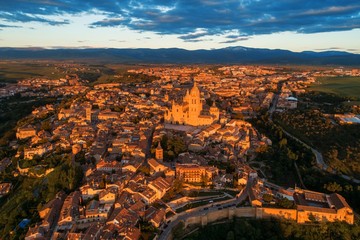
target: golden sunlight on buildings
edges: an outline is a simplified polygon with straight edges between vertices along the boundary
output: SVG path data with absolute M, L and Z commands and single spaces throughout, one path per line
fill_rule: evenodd
M 172 105 L 171 109 L 166 111 L 164 117 L 166 123 L 177 124 L 189 125 L 196 126 L 209 125 L 216 121 L 218 121 L 219 117 L 219 110 L 214 104 L 210 109 L 208 114 L 202 114 L 203 109 L 203 105 L 201 99 L 200 91 L 195 81 L 193 88 L 192 88 L 189 93 L 188 89 L 185 96 L 183 99 L 182 103 L 179 104 L 172 101 Z

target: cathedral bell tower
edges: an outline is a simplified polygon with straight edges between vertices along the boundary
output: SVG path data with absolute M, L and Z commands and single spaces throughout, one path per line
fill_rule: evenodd
M 202 106 L 200 92 L 199 88 L 197 86 L 196 82 L 194 82 L 194 86 L 193 87 L 190 91 L 189 96 L 189 122 L 193 125 L 197 125 L 198 118 L 201 112 L 202 108 Z

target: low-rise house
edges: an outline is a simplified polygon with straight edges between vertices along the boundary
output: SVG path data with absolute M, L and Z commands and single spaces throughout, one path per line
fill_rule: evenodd
M 18 139 L 23 139 L 31 137 L 36 136 L 36 130 L 35 128 L 31 126 L 27 126 L 27 127 L 18 128 L 17 130 L 16 137 Z
M 27 159 L 33 159 L 35 155 L 41 156 L 48 152 L 53 150 L 53 145 L 49 143 L 47 143 L 42 145 L 41 145 L 35 148 L 29 148 L 25 147 L 24 150 L 24 158 Z
M 122 167 L 120 162 L 116 161 L 115 160 L 110 162 L 107 162 L 103 160 L 98 163 L 97 163 L 96 167 L 98 171 L 102 171 L 112 173 L 110 172 L 114 172 L 121 171 Z
M 85 211 L 85 219 L 88 221 L 104 221 L 107 219 L 109 211 L 103 211 L 103 209 L 100 204 L 100 202 L 96 200 L 91 200 L 87 205 Z
M 25 237 L 25 240 L 45 240 L 46 238 L 44 237 L 45 233 L 43 229 L 38 225 L 29 228 Z
M 147 186 L 141 191 L 135 193 L 140 196 L 147 204 L 150 204 L 154 202 L 158 199 L 156 191 L 155 191 L 151 188 Z
M 153 226 L 157 228 L 165 221 L 166 217 L 166 213 L 164 209 L 157 209 L 153 207 L 150 207 L 150 208 L 146 210 L 146 218 Z
M 60 216 L 58 220 L 58 229 L 71 229 L 76 220 L 79 216 L 79 206 L 81 197 L 81 193 L 79 191 L 75 191 L 68 195 L 65 200 L 62 207 L 60 212 Z
M 81 239 L 82 240 L 98 240 L 102 239 L 102 232 L 103 226 L 99 224 L 96 224 L 94 223 L 86 230 Z
M 159 177 L 153 181 L 148 184 L 148 187 L 152 189 L 156 192 L 156 197 L 159 199 L 161 199 L 171 187 L 172 181 L 173 183 L 173 178 L 169 177 L 165 178 Z
M 39 212 L 40 218 L 43 219 L 41 225 L 42 228 L 47 232 L 52 228 L 59 216 L 60 211 L 65 197 L 65 193 L 61 192 L 59 193 L 58 193 L 56 198 L 50 201 L 46 204 L 43 207 Z
M 92 198 L 99 194 L 102 190 L 102 189 L 92 187 L 88 185 L 83 185 L 85 186 L 80 187 L 80 191 L 82 195 L 82 198 L 85 200 Z
M 139 220 L 139 218 L 137 214 L 136 213 L 125 208 L 120 208 L 122 209 L 115 209 L 112 214 L 109 218 L 106 223 L 109 224 L 114 224 L 123 227 L 123 226 L 130 227 L 135 227 Z
M 116 194 L 113 190 L 107 189 L 100 191 L 99 194 L 99 200 L 101 204 L 113 204 L 115 202 L 116 198 Z
M 141 165 L 141 162 L 139 161 L 131 161 L 131 163 L 126 164 L 121 168 L 123 172 L 136 172 Z
M 114 120 L 119 119 L 120 114 L 117 112 L 113 112 L 109 109 L 105 109 L 107 110 L 100 111 L 98 115 L 98 119 L 101 120 Z
M 155 174 L 153 173 L 159 172 L 163 172 L 167 170 L 169 168 L 158 161 L 152 158 L 148 160 L 148 163 L 150 167 L 150 173 Z

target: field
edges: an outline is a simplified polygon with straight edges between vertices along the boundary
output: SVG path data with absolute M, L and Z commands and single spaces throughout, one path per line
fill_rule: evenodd
M 47 77 L 51 79 L 56 79 L 65 76 L 65 73 L 60 71 L 53 66 L 55 65 L 44 62 L 37 61 L 29 62 L 18 62 L 2 61 L 0 64 L 0 82 L 16 83 L 18 79 L 19 80 L 34 77 Z
M 309 90 L 329 93 L 333 93 L 340 96 L 345 97 L 349 97 L 358 100 L 360 100 L 360 77 L 320 77 L 314 85 L 310 86 Z

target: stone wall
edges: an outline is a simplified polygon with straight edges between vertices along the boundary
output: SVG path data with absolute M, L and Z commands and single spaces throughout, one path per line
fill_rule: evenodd
M 220 210 L 213 212 L 205 213 L 201 215 L 188 218 L 185 222 L 185 226 L 192 225 L 200 225 L 204 226 L 209 223 L 218 221 L 226 219 L 232 219 L 235 217 L 243 217 L 258 218 L 258 219 L 274 217 L 295 220 L 297 220 L 297 209 L 287 209 L 265 208 L 241 207 L 243 208 L 228 208 Z
M 303 223 L 309 221 L 309 216 L 312 215 L 319 221 L 333 221 L 337 220 L 344 221 L 348 222 L 349 224 L 353 224 L 353 215 L 346 212 L 346 209 L 337 213 L 312 212 L 308 211 L 298 211 L 295 209 L 264 208 L 245 207 L 237 208 L 233 207 L 223 209 L 213 212 L 204 213 L 199 216 L 189 217 L 185 222 L 185 226 L 192 225 L 200 225 L 204 226 L 209 223 L 216 222 L 222 220 L 228 219 L 232 219 L 235 217 L 245 217 L 261 219 L 274 217 L 286 219 L 293 220 L 299 223 Z
M 209 223 L 218 221 L 226 219 L 231 219 L 235 217 L 251 217 L 255 218 L 256 216 L 256 208 L 248 207 L 244 208 L 227 208 L 223 209 L 213 212 L 205 213 L 199 216 L 196 216 L 188 218 L 185 222 L 185 227 L 189 225 L 200 225 L 204 226 L 208 224 Z

